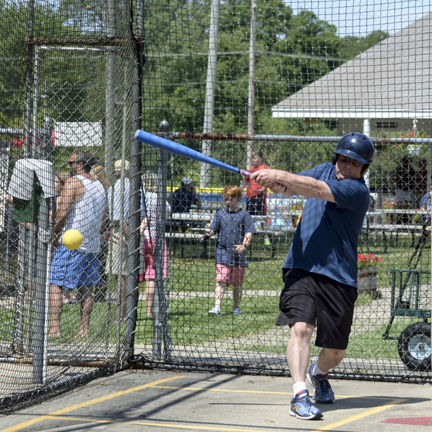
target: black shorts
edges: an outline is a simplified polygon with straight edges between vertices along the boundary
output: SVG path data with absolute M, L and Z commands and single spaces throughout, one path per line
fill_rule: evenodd
M 280 326 L 293 324 L 297 322 L 304 322 L 316 326 L 317 333 L 315 342 L 316 346 L 335 349 L 347 349 L 354 311 L 354 305 L 358 295 L 357 289 L 333 280 L 325 276 L 298 269 L 283 269 L 283 275 L 284 287 L 280 296 L 280 311 L 276 324 Z

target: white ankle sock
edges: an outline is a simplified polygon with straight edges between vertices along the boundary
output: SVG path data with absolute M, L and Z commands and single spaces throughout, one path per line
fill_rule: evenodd
M 312 375 L 325 375 L 328 373 L 326 372 L 325 372 L 320 369 L 319 370 L 318 363 L 316 363 L 312 369 L 311 371 Z
M 304 390 L 308 389 L 305 382 L 299 382 L 294 384 L 293 385 L 293 391 L 294 395 L 296 395 Z

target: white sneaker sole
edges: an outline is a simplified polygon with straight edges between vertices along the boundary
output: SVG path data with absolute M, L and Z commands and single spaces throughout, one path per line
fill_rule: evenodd
M 318 414 L 307 417 L 303 417 L 299 415 L 295 412 L 290 409 L 289 413 L 290 415 L 302 420 L 318 420 L 322 418 L 323 416 L 323 414 L 322 413 L 318 413 Z

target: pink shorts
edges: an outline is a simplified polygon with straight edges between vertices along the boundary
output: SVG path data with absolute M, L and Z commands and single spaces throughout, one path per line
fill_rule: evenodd
M 154 266 L 153 255 L 153 250 L 156 244 L 156 239 L 152 239 L 151 243 L 149 238 L 145 238 L 144 241 L 145 269 L 145 273 L 139 275 L 139 281 L 141 282 L 145 280 L 152 280 L 156 278 L 156 274 Z M 164 253 L 164 277 L 166 280 L 168 276 L 167 263 L 167 246 L 165 242 Z
M 238 266 L 235 267 L 224 264 L 216 264 L 216 282 L 223 282 L 229 285 L 238 286 L 242 286 L 244 281 L 246 267 Z

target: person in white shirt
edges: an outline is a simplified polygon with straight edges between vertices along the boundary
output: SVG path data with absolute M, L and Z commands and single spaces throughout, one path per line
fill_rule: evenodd
M 48 337 L 60 337 L 60 322 L 62 306 L 62 293 L 71 290 L 77 290 L 81 309 L 81 319 L 77 337 L 88 337 L 90 317 L 93 307 L 92 287 L 100 283 L 99 261 L 98 257 L 101 245 L 100 236 L 102 225 L 106 210 L 106 193 L 103 185 L 90 174 L 91 168 L 88 157 L 81 151 L 77 151 L 71 154 L 68 163 L 72 176 L 66 181 L 59 200 L 60 205 L 56 213 L 54 228 L 54 245 L 58 247 L 51 263 L 50 282 L 50 313 L 51 319 Z M 61 242 L 62 234 L 69 229 L 77 229 L 82 234 L 83 240 L 82 245 L 76 250 L 67 249 Z
M 128 230 L 129 208 L 130 189 L 129 170 L 129 161 L 116 160 L 114 167 L 114 173 L 116 180 L 114 184 L 108 188 L 108 210 L 110 225 L 110 230 L 107 234 L 108 244 L 108 253 L 105 270 L 107 275 L 113 275 L 120 278 L 120 319 L 124 320 L 125 316 L 126 279 L 127 275 L 128 245 Z M 122 168 L 124 174 L 122 178 Z

